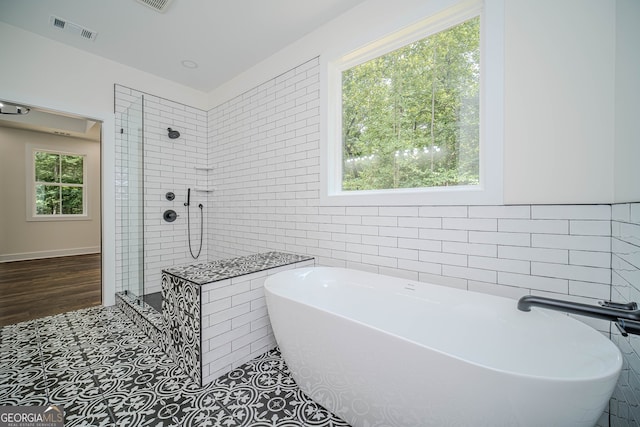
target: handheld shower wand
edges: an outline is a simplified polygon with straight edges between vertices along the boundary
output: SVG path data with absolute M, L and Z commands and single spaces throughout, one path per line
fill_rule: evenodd
M 190 195 L 192 189 L 188 188 L 187 195 L 187 200 L 184 204 L 187 208 L 187 229 L 189 249 L 191 255 L 193 259 L 197 259 L 200 255 L 202 250 L 203 240 L 203 219 L 204 221 L 203 212 L 203 204 L 201 203 L 197 206 L 200 210 L 200 241 L 199 248 L 197 254 L 194 254 L 192 247 L 191 237 L 190 214 L 189 208 L 190 206 Z

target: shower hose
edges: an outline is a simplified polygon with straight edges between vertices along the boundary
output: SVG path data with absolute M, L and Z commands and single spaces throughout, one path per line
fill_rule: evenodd
M 199 204 L 201 223 L 200 226 L 200 242 L 198 251 L 195 256 L 192 249 L 190 225 L 190 216 L 189 205 L 187 205 L 187 211 L 188 233 L 188 238 L 189 250 L 191 255 L 193 259 L 197 259 L 201 253 L 203 241 L 203 205 Z

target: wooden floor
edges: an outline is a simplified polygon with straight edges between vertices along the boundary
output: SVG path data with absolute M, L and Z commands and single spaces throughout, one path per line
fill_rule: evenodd
M 0 263 L 0 326 L 11 324 L 97 305 L 101 305 L 101 254 L 96 254 Z

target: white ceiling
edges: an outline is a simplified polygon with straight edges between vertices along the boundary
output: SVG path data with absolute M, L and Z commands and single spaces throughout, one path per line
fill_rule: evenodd
M 20 28 L 204 92 L 209 92 L 332 19 L 365 0 L 173 0 L 163 14 L 132 0 L 0 0 L 0 20 Z M 97 33 L 95 40 L 88 40 L 53 27 L 50 23 L 51 14 Z M 181 64 L 184 59 L 198 63 L 198 68 L 188 69 Z

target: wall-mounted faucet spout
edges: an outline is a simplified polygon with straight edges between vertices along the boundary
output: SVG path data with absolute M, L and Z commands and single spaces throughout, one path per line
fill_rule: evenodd
M 621 319 L 633 321 L 640 321 L 640 310 L 637 309 L 637 305 L 610 303 L 605 303 L 601 306 L 590 305 L 568 301 L 528 295 L 521 298 L 518 303 L 518 309 L 522 311 L 530 311 L 531 307 L 537 306 L 538 307 L 581 315 L 617 322 Z M 624 308 L 614 308 L 616 307 L 626 307 Z

